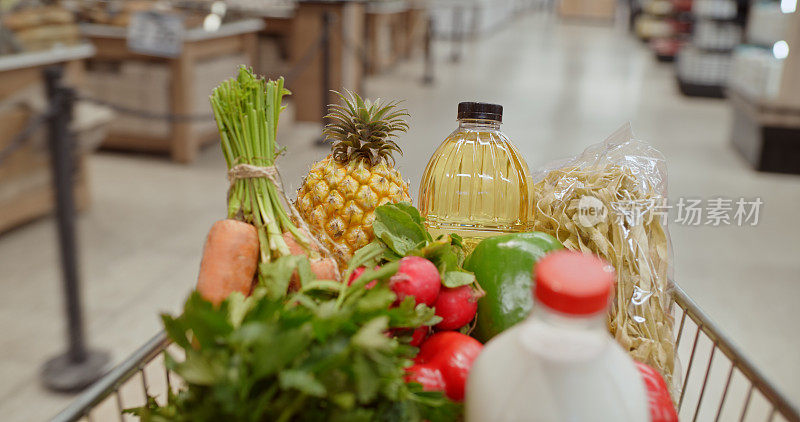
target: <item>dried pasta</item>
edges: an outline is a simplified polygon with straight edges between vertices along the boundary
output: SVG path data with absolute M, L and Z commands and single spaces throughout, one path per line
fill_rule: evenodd
M 617 288 L 608 321 L 609 330 L 634 359 L 652 366 L 659 371 L 674 391 L 675 347 L 673 333 L 674 321 L 668 283 L 669 257 L 669 240 L 657 208 L 664 199 L 656 186 L 632 168 L 624 165 L 604 163 L 592 163 L 588 165 L 569 165 L 549 172 L 533 186 L 534 212 L 534 229 L 556 236 L 567 248 L 597 254 L 613 264 L 617 272 Z M 581 218 L 581 200 L 586 196 L 598 198 L 607 212 L 605 218 L 588 221 Z M 621 205 L 641 207 L 634 211 L 620 209 Z

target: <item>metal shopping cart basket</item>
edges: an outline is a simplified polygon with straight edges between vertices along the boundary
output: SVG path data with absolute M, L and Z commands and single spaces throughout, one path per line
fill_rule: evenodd
M 684 384 L 678 403 L 681 421 L 779 421 L 800 422 L 800 412 L 779 392 L 718 327 L 679 286 L 674 285 L 674 300 L 677 305 L 676 316 L 679 325 L 676 333 L 678 356 L 684 367 L 682 373 Z M 163 400 L 168 389 L 176 390 L 179 383 L 176 375 L 169 372 L 165 366 L 162 352 L 169 347 L 169 341 L 163 332 L 158 334 L 86 391 L 52 420 L 58 422 L 85 421 L 134 420 L 131 416 L 121 414 L 121 409 L 143 405 L 147 394 Z

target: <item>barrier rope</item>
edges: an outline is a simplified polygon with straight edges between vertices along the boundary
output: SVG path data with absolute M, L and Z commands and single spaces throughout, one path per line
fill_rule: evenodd
M 130 115 L 144 119 L 163 120 L 174 122 L 205 121 L 210 121 L 214 119 L 214 114 L 185 115 L 169 113 L 161 113 L 135 109 L 104 100 L 82 94 L 79 94 L 76 99 L 88 102 L 107 107 L 119 113 Z

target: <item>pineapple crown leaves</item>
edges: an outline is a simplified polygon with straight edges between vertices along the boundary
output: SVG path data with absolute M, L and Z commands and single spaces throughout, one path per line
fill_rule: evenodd
M 345 94 L 333 90 L 342 100 L 342 104 L 329 104 L 329 112 L 326 117 L 329 122 L 322 131 L 327 140 L 331 140 L 333 158 L 339 162 L 344 163 L 354 160 L 361 160 L 372 166 L 378 164 L 382 159 L 394 166 L 393 151 L 402 155 L 402 151 L 394 140 L 398 133 L 407 131 L 409 126 L 405 119 L 409 114 L 406 109 L 399 107 L 400 101 L 384 103 L 379 98 L 374 101 L 362 99 L 358 94 L 345 89 Z

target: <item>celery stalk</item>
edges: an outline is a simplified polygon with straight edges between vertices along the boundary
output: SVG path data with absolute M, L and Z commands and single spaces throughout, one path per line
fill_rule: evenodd
M 258 77 L 248 68 L 241 67 L 236 77 L 222 82 L 212 93 L 210 101 L 220 135 L 220 145 L 229 170 L 239 164 L 248 164 L 263 167 L 274 166 L 277 148 L 276 139 L 279 115 L 284 108 L 281 104 L 283 96 L 290 93 L 284 87 L 283 77 L 274 82 Z M 286 231 L 293 234 L 301 244 L 307 245 L 309 240 L 294 225 L 284 208 L 276 186 L 268 178 L 237 180 L 231 187 L 228 194 L 228 217 L 252 224 L 257 228 L 260 244 L 261 262 L 268 262 L 290 253 L 282 235 Z

